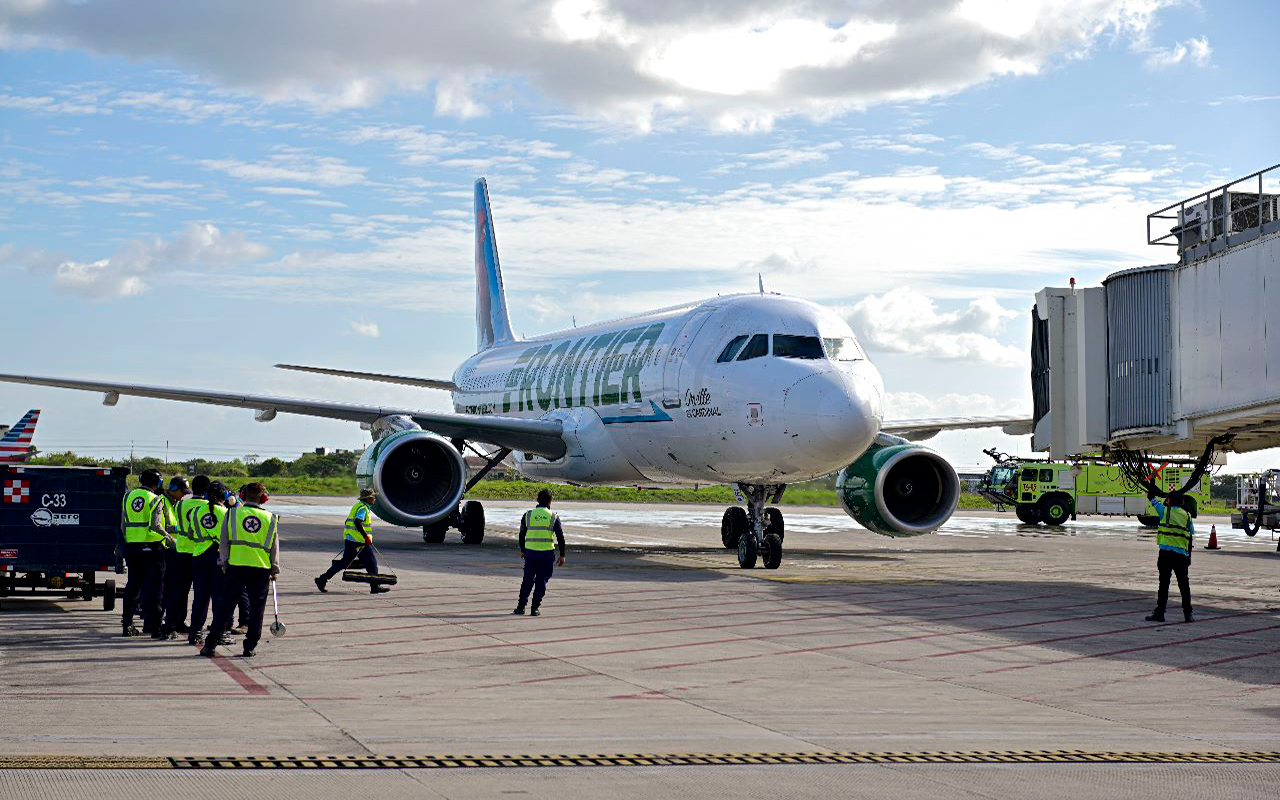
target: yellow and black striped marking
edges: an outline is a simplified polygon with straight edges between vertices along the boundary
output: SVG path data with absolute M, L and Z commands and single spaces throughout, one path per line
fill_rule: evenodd
M 265 769 L 272 770 L 451 769 L 558 767 L 726 766 L 757 765 L 944 764 L 1154 763 L 1159 764 L 1217 763 L 1280 763 L 1280 751 L 1193 751 L 1177 752 L 1053 750 L 993 750 L 983 751 L 711 753 L 524 755 L 438 756 L 340 756 L 222 757 L 0 756 L 0 769 L 86 769 L 109 770 L 132 769 L 208 770 Z

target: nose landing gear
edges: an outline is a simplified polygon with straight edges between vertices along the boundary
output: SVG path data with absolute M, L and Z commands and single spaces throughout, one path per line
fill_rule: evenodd
M 747 501 L 747 509 L 735 506 L 727 509 L 722 519 L 721 533 L 723 546 L 727 549 L 737 549 L 739 566 L 745 569 L 755 568 L 757 558 L 762 558 L 766 569 L 778 569 L 782 559 L 782 547 L 785 526 L 782 512 L 776 507 L 765 507 L 766 502 L 778 503 L 785 489 L 785 485 L 770 485 L 738 484 L 738 488 Z

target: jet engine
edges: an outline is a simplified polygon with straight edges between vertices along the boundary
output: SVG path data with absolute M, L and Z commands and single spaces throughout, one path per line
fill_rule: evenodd
M 870 448 L 857 459 L 837 473 L 836 493 L 846 513 L 870 531 L 890 537 L 914 536 L 933 532 L 947 522 L 957 507 L 960 491 L 959 479 L 954 469 L 941 455 L 930 449 L 898 437 L 880 434 Z
M 373 488 L 377 496 L 372 508 L 378 517 L 392 524 L 404 526 L 424 526 L 438 521 L 457 510 L 467 482 L 467 469 L 463 456 L 447 439 L 414 426 L 385 434 L 364 451 L 356 467 L 357 484 L 361 489 Z

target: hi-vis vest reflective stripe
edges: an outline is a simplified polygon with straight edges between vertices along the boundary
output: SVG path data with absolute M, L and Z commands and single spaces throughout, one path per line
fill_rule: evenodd
M 196 499 L 187 505 L 187 529 L 192 540 L 192 555 L 199 556 L 218 543 L 226 508 L 220 504 L 211 507 L 208 500 Z
M 125 542 L 130 543 L 146 543 L 160 541 L 164 538 L 150 529 L 152 517 L 157 503 L 162 502 L 162 497 L 144 488 L 132 489 L 124 496 L 123 507 L 125 518 Z
M 1173 549 L 1189 556 L 1191 538 L 1190 529 L 1190 514 L 1182 508 L 1167 507 L 1157 529 L 1157 543 L 1160 547 Z
M 537 507 L 525 513 L 525 523 L 526 531 L 524 541 L 526 550 L 539 551 L 550 551 L 555 549 L 556 545 L 554 531 L 554 526 L 557 515 L 548 509 L 541 507 Z
M 366 509 L 366 516 L 362 521 L 366 531 L 371 537 L 373 525 L 371 509 L 362 501 L 358 501 L 351 509 L 346 520 L 344 528 L 344 539 L 360 543 L 364 543 L 364 535 L 360 533 L 356 523 L 356 516 L 361 509 Z
M 188 495 L 172 505 L 174 516 L 174 526 L 176 530 L 176 552 L 184 554 L 193 554 L 194 543 L 191 538 L 191 532 L 189 524 L 189 511 L 193 503 L 199 502 L 193 497 Z
M 277 517 L 269 511 L 241 505 L 228 510 L 223 521 L 223 530 L 229 540 L 230 550 L 226 561 L 232 565 L 269 569 L 271 565 L 271 551 L 277 530 Z

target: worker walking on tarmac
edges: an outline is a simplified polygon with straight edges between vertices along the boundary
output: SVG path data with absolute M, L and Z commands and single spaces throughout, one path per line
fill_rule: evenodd
M 190 628 L 186 624 L 188 601 L 192 580 L 192 543 L 187 534 L 185 519 L 193 494 L 186 478 L 175 475 L 170 481 L 164 499 L 168 518 L 166 522 L 168 532 L 175 538 L 175 546 L 165 552 L 164 615 L 158 638 L 169 640 L 176 639 L 178 633 L 188 633 Z
M 192 603 L 190 611 L 190 627 L 187 638 L 189 645 L 203 645 L 205 640 L 203 630 L 211 608 L 217 609 L 222 597 L 223 574 L 219 561 L 221 528 L 226 512 L 226 499 L 230 494 L 225 485 L 218 481 L 209 482 L 207 476 L 198 476 L 191 482 L 197 496 L 186 505 L 188 534 L 192 544 Z M 231 645 L 233 640 L 225 633 L 218 644 Z
M 540 616 L 539 608 L 544 597 L 547 583 L 552 576 L 555 566 L 564 566 L 566 547 L 559 515 L 550 510 L 552 495 L 549 490 L 543 489 L 537 494 L 537 506 L 522 516 L 519 534 L 520 555 L 524 560 L 523 578 L 518 603 L 512 614 L 523 615 L 532 589 L 532 605 L 529 612 L 531 616 Z M 556 556 L 557 548 L 559 553 L 558 560 Z
M 1194 622 L 1189 584 L 1190 554 L 1193 546 L 1194 528 L 1188 508 L 1194 501 L 1182 494 L 1176 493 L 1170 495 L 1163 503 L 1152 494 L 1147 495 L 1159 517 L 1157 532 L 1159 584 L 1156 607 L 1153 613 L 1144 619 L 1153 622 L 1164 622 L 1171 574 L 1176 575 L 1181 597 L 1184 622 Z
M 372 488 L 361 489 L 357 501 L 350 511 L 344 525 L 343 553 L 333 560 L 329 569 L 322 575 L 314 579 L 317 589 L 323 593 L 327 592 L 326 583 L 357 559 L 368 574 L 377 574 L 378 570 L 376 555 L 373 548 L 372 527 L 373 514 L 370 505 L 376 498 L 376 493 Z M 389 587 L 383 584 L 372 583 L 369 591 L 374 594 L 390 591 Z
M 270 586 L 279 571 L 279 531 L 278 516 L 262 508 L 269 500 L 265 485 L 254 482 L 242 488 L 241 504 L 227 510 L 224 516 L 219 543 L 221 564 L 224 570 L 223 597 L 215 612 L 212 628 L 200 652 L 203 656 L 212 657 L 228 627 L 240 594 L 247 589 L 250 603 L 249 625 L 243 643 L 242 657 L 253 657 L 260 638 L 265 605 Z
M 123 601 L 122 622 L 123 636 L 136 637 L 141 634 L 133 625 L 134 611 L 140 607 L 143 620 L 143 633 L 158 635 L 162 614 L 161 606 L 164 576 L 164 549 L 173 544 L 173 538 L 166 529 L 166 513 L 161 494 L 162 479 L 158 471 L 149 468 L 139 475 L 140 488 L 129 491 L 123 499 L 121 526 L 124 551 L 128 569 L 128 577 Z

